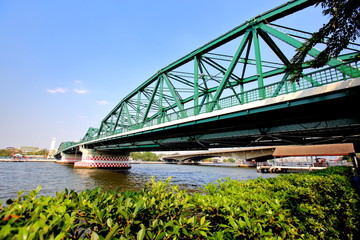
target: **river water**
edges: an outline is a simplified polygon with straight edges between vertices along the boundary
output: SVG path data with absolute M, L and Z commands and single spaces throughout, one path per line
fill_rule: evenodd
M 78 191 L 95 188 L 97 186 L 105 190 L 113 189 L 123 191 L 129 190 L 134 191 L 142 189 L 153 175 L 159 180 L 164 180 L 172 176 L 172 183 L 178 185 L 183 189 L 194 190 L 199 188 L 210 182 L 216 181 L 220 178 L 229 177 L 232 179 L 241 180 L 251 179 L 261 177 L 275 177 L 275 174 L 267 174 L 257 173 L 256 169 L 252 168 L 245 168 L 213 166 L 191 165 L 161 164 L 132 164 L 131 169 L 127 170 L 118 171 L 98 169 L 86 169 L 74 168 L 71 166 L 62 165 L 52 162 L 0 162 L 0 202 L 4 203 L 8 198 L 17 198 L 17 192 L 23 190 L 27 193 L 32 190 L 37 188 L 37 186 L 42 185 L 42 189 L 39 195 L 54 196 L 56 192 L 62 191 L 66 188 Z

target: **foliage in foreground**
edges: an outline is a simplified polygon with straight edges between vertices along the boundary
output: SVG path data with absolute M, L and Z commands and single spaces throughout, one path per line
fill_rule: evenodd
M 157 239 L 356 239 L 359 227 L 359 196 L 351 182 L 351 168 L 339 167 L 312 174 L 293 174 L 283 175 L 276 178 L 241 181 L 222 179 L 205 186 L 200 193 L 190 194 L 170 184 L 170 179 L 164 182 L 151 179 L 147 187 L 139 192 L 103 192 L 98 188 L 77 193 L 77 192 L 65 190 L 54 197 L 37 196 L 39 188 L 24 196 L 19 193 L 19 197 L 0 208 L 0 239 Z

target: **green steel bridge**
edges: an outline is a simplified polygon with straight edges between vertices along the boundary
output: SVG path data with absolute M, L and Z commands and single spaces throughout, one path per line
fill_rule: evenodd
M 290 82 L 290 59 L 305 40 L 311 37 L 312 33 L 276 24 L 277 19 L 286 17 L 314 4 L 314 0 L 294 0 L 255 17 L 161 69 L 122 99 L 104 119 L 97 128 L 89 128 L 84 137 L 78 142 L 62 142 L 58 150 L 57 157 L 62 153 L 73 153 L 79 150 L 80 146 L 99 151 L 125 152 L 146 151 L 188 150 L 231 147 L 254 146 L 268 146 L 290 144 L 310 144 L 351 142 L 357 146 L 360 142 L 360 78 L 359 59 L 360 45 L 356 43 L 349 44 L 339 57 L 331 59 L 324 68 L 313 69 L 307 63 L 303 63 L 303 77 L 297 82 Z M 316 57 L 326 44 L 319 44 L 308 52 L 308 59 Z

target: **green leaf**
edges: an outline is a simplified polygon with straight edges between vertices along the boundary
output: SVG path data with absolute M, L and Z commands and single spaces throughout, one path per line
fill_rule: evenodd
M 64 238 L 66 235 L 66 233 L 64 232 L 59 233 L 56 237 L 55 240 L 59 240 L 64 239 Z
M 127 212 L 121 209 L 118 210 L 118 211 L 127 221 L 129 218 L 129 216 Z
M 158 221 L 160 220 L 156 219 L 152 222 L 152 225 L 150 226 L 155 227 L 158 225 Z
M 205 237 L 207 236 L 207 233 L 203 231 L 199 231 L 200 234 Z
M 8 223 L 7 225 L 1 227 L 0 232 L 0 239 L 5 239 L 5 237 L 9 235 L 11 231 L 11 227 Z
M 19 229 L 18 238 L 19 239 L 27 239 L 29 234 L 29 232 L 25 229 L 27 228 L 23 227 Z
M 200 220 L 200 225 L 203 225 L 205 222 L 206 220 L 204 215 Z
M 105 240 L 109 240 L 113 238 L 112 237 L 118 229 L 119 227 L 118 223 L 115 223 L 115 224 L 111 231 L 109 232 L 105 238 Z
M 130 225 L 127 225 L 124 230 L 124 233 L 127 235 L 131 232 Z
M 229 222 L 234 229 L 238 229 L 238 225 L 237 225 L 234 220 L 231 216 L 228 218 Z
M 108 227 L 111 228 L 113 226 L 113 222 L 111 218 L 108 218 L 106 222 Z
M 146 231 L 143 227 L 137 234 L 137 240 L 143 240 L 145 236 L 146 232 Z
M 91 233 L 91 240 L 99 240 L 100 239 L 98 234 L 94 231 Z
M 159 234 L 156 238 L 156 240 L 160 240 L 164 239 L 167 233 L 165 232 L 163 232 Z
M 195 219 L 195 217 L 191 217 L 193 218 L 189 218 L 187 221 L 188 224 L 194 223 Z
M 137 202 L 136 205 L 135 209 L 133 213 L 134 218 L 135 217 L 143 206 L 143 201 L 141 200 Z

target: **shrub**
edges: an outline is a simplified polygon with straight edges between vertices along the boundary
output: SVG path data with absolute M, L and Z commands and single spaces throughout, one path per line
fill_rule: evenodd
M 359 209 L 359 196 L 352 184 L 352 173 L 350 168 L 331 168 L 324 171 L 305 174 L 290 174 L 268 179 L 261 178 L 245 181 L 239 181 L 226 178 L 207 184 L 199 193 L 189 193 L 171 184 L 171 179 L 164 181 L 156 181 L 153 177 L 144 189 L 138 192 L 119 192 L 111 191 L 105 192 L 98 188 L 80 192 L 65 189 L 54 197 L 38 197 L 40 187 L 26 195 L 20 192 L 17 199 L 9 200 L 6 206 L 0 206 L 0 239 L 170 239 L 318 239 L 356 239 L 359 227 L 358 213 Z

